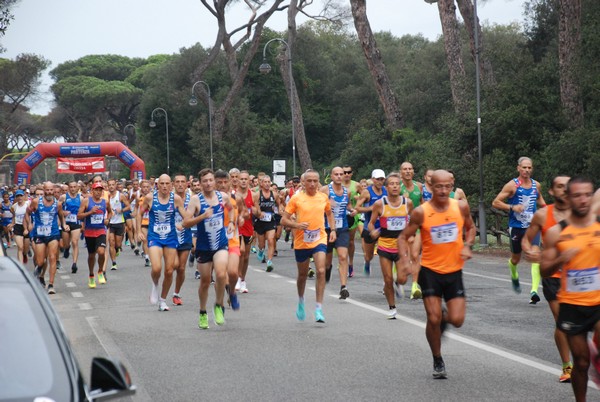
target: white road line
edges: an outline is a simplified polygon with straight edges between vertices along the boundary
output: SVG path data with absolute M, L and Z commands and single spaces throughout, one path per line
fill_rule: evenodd
M 78 303 L 80 310 L 92 310 L 92 307 L 90 303 Z
M 61 275 L 61 279 L 66 280 L 71 279 L 71 276 L 69 275 Z
M 80 298 L 84 297 L 83 293 L 79 292 L 71 292 L 72 297 L 76 298 Z
M 270 274 L 269 276 L 273 278 L 282 278 L 282 276 L 277 274 Z
M 291 284 L 294 284 L 295 286 L 296 282 L 297 281 L 292 280 L 289 280 L 285 281 Z
M 466 271 L 463 268 L 463 273 L 466 275 L 484 278 L 497 281 L 506 282 L 510 283 L 512 279 L 502 278 L 474 273 Z M 531 282 L 524 281 L 520 279 L 520 284 L 525 285 L 531 285 Z
M 66 282 L 65 285 L 67 288 L 72 288 L 76 287 L 76 284 L 73 282 Z

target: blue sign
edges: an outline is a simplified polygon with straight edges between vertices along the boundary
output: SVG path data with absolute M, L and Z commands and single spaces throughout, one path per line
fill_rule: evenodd
M 26 185 L 29 177 L 29 173 L 19 172 L 17 178 L 17 184 L 20 185 Z
M 101 155 L 101 149 L 100 145 L 74 145 L 70 146 L 60 146 L 60 156 L 78 156 L 97 155 Z
M 28 166 L 32 168 L 38 164 L 42 159 L 43 158 L 41 154 L 36 150 L 30 154 L 30 155 L 25 158 L 24 157 L 25 164 L 26 162 Z
M 135 162 L 136 158 L 130 153 L 126 150 L 123 150 L 118 156 L 121 161 L 128 166 L 131 167 L 131 165 Z
M 135 171 L 134 172 L 134 178 L 136 178 L 141 181 L 142 180 L 144 179 L 144 176 L 142 171 L 137 170 Z

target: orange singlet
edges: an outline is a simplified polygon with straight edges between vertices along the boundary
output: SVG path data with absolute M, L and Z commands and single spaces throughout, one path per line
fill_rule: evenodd
M 442 212 L 436 212 L 429 201 L 422 204 L 423 212 L 423 222 L 421 226 L 422 242 L 422 254 L 421 265 L 437 273 L 444 274 L 452 273 L 462 269 L 464 262 L 460 254 L 464 245 L 462 236 L 463 232 L 464 220 L 459 205 L 459 201 L 453 199 L 449 199 L 449 205 L 446 211 Z
M 541 229 L 542 235 L 542 239 L 545 234 L 550 228 L 558 223 L 555 219 L 554 216 L 554 204 L 551 204 L 546 206 L 547 210 L 546 211 L 546 216 L 545 223 Z M 561 274 L 560 270 L 552 274 L 551 278 L 560 278 Z

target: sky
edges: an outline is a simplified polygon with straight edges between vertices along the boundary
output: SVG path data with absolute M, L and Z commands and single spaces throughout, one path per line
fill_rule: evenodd
M 53 106 L 49 87 L 53 82 L 46 73 L 63 62 L 92 54 L 117 54 L 130 57 L 146 57 L 156 54 L 177 54 L 182 47 L 190 47 L 199 42 L 205 47 L 212 46 L 217 32 L 216 21 L 199 0 L 22 0 L 12 10 L 15 17 L 4 36 L 0 41 L 7 50 L 1 57 L 13 59 L 20 53 L 32 53 L 40 55 L 51 61 L 51 65 L 42 78 L 41 94 L 38 98 L 25 103 L 35 114 L 46 115 Z M 421 34 L 428 39 L 435 40 L 441 35 L 441 28 L 436 4 L 430 4 L 422 0 L 368 0 L 367 13 L 373 32 L 388 31 L 396 36 Z M 484 25 L 522 23 L 524 0 L 478 0 L 478 16 Z M 242 0 L 229 10 L 232 18 L 228 22 L 229 28 L 241 25 L 249 16 Z M 266 23 L 270 29 L 282 32 L 286 29 L 287 12 L 279 12 Z M 310 10 L 316 14 L 321 0 L 315 0 Z

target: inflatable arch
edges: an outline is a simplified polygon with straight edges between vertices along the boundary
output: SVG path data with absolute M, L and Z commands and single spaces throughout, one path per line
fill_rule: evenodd
M 31 179 L 32 170 L 47 158 L 65 157 L 74 158 L 83 158 L 103 156 L 114 156 L 130 169 L 130 178 L 145 179 L 145 163 L 125 145 L 119 142 L 100 142 L 98 143 L 43 143 L 38 145 L 16 164 L 14 180 L 16 184 L 29 184 Z

